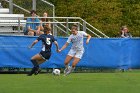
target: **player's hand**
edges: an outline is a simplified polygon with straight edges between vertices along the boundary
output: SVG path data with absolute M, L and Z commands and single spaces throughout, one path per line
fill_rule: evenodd
M 59 53 L 63 50 L 61 50 L 59 48 L 58 53 Z
M 29 46 L 27 47 L 30 49 L 33 47 Z
M 59 49 L 58 49 L 55 51 L 59 53 Z
M 89 42 L 89 40 L 87 40 L 86 43 L 87 45 Z

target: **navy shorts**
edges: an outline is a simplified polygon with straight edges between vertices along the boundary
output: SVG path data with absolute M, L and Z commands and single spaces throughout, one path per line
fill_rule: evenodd
M 51 56 L 51 52 L 42 51 L 38 54 L 45 60 L 49 60 L 50 56 Z

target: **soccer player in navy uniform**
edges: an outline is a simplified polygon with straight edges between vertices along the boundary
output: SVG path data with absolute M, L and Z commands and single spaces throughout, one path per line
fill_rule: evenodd
M 32 74 L 38 75 L 37 74 L 42 70 L 39 69 L 39 65 L 44 62 L 48 60 L 49 60 L 49 59 L 51 55 L 51 51 L 52 43 L 54 43 L 56 47 L 56 51 L 58 52 L 59 46 L 58 48 L 58 44 L 55 38 L 53 38 L 55 37 L 51 35 L 51 29 L 48 27 L 44 27 L 44 34 L 41 35 L 31 44 L 32 45 L 28 47 L 31 48 L 35 45 L 35 44 L 41 40 L 43 44 L 42 50 L 40 51 L 41 52 L 35 55 L 31 58 L 31 61 L 34 66 L 31 71 L 28 75 L 28 76 L 32 76 Z

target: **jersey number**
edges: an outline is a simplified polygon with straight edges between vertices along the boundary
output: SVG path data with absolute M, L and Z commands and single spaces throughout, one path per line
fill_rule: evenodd
M 49 45 L 51 44 L 50 39 L 51 38 L 46 38 L 46 44 Z

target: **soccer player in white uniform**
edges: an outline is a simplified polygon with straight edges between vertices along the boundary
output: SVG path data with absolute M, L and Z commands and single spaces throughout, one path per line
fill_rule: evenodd
M 78 31 L 78 27 L 77 25 L 73 25 L 71 29 L 71 33 L 73 33 L 69 36 L 67 41 L 59 51 L 60 52 L 66 48 L 69 44 L 70 43 L 72 43 L 72 46 L 69 52 L 68 53 L 64 63 L 65 64 L 65 68 L 64 73 L 66 75 L 70 74 L 75 68 L 77 63 L 79 62 L 82 57 L 84 52 L 83 41 L 84 36 L 85 36 L 87 37 L 86 44 L 88 44 L 91 37 L 90 35 L 83 31 Z M 73 66 L 69 68 L 68 64 L 69 64 L 72 59 L 74 59 L 72 65 Z

